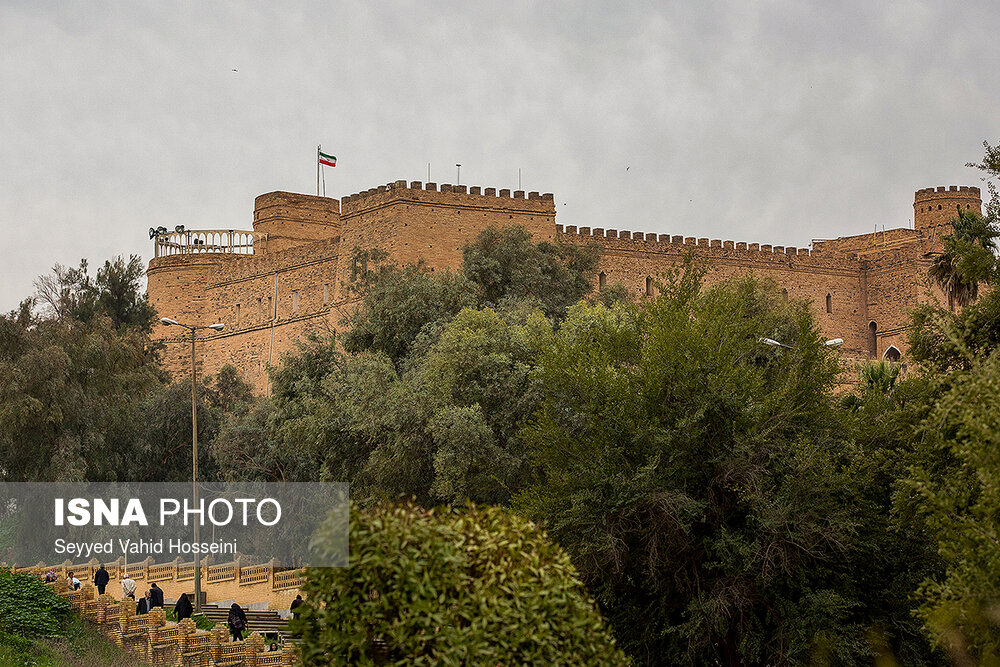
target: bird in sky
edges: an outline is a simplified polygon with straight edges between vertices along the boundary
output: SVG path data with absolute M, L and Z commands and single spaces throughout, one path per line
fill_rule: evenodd
M 234 72 L 238 72 L 238 69 L 234 68 L 230 71 Z

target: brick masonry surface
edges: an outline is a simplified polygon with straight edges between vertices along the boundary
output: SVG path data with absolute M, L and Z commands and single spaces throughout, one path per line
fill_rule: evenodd
M 981 213 L 980 189 L 963 186 L 925 188 L 914 193 L 914 226 L 813 242 L 812 249 L 621 230 L 613 227 L 594 228 L 557 225 L 553 195 L 430 183 L 397 181 L 338 199 L 274 191 L 255 199 L 252 254 L 239 254 L 214 246 L 187 246 L 149 262 L 148 294 L 159 315 L 190 324 L 226 323 L 223 333 L 203 336 L 195 346 L 198 373 L 214 374 L 223 364 L 233 364 L 259 392 L 268 392 L 266 367 L 275 365 L 309 332 L 337 331 L 356 303 L 345 287 L 359 269 L 354 250 L 381 249 L 396 263 L 423 261 L 433 271 L 459 268 L 463 246 L 488 226 L 522 225 L 538 240 L 600 245 L 603 253 L 595 285 L 620 283 L 639 299 L 654 293 L 658 275 L 690 254 L 706 262 L 708 284 L 748 272 L 775 280 L 791 299 L 807 299 L 824 336 L 844 339 L 842 353 L 846 361 L 888 357 L 906 362 L 905 329 L 912 306 L 930 299 L 945 301 L 926 274 L 959 207 Z M 164 342 L 163 364 L 171 374 L 185 373 L 190 366 L 190 341 L 174 328 L 157 326 L 153 335 Z

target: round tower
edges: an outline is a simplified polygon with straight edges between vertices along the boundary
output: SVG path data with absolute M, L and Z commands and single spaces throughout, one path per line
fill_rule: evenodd
M 271 253 L 316 241 L 334 238 L 340 234 L 340 203 L 337 199 L 278 191 L 259 195 L 255 200 L 253 227 L 255 232 L 267 233 L 266 252 Z M 262 252 L 260 248 L 255 248 L 255 255 Z
M 951 220 L 956 217 L 958 207 L 981 214 L 981 195 L 979 187 L 969 186 L 954 186 L 927 188 L 916 191 L 914 207 L 914 228 L 918 230 L 934 228 L 949 224 Z

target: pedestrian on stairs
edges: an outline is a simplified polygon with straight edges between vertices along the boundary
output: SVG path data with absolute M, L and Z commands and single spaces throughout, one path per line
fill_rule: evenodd
M 234 641 L 242 640 L 242 632 L 247 629 L 248 623 L 246 615 L 244 611 L 238 604 L 234 602 L 231 607 L 227 619 L 230 630 Z
M 95 573 L 93 581 L 98 591 L 98 595 L 102 595 L 105 594 L 106 588 L 110 578 L 109 574 L 102 563 L 99 568 Z
M 135 599 L 135 593 L 137 586 L 136 582 L 126 573 L 121 583 L 123 594 L 123 601 L 127 598 Z
M 175 605 L 174 610 L 176 614 L 178 623 L 186 618 L 190 618 L 193 613 L 193 607 L 186 593 L 181 593 Z
M 157 584 L 153 582 L 149 591 L 151 603 L 151 607 L 164 607 L 164 599 L 163 590 L 159 588 Z

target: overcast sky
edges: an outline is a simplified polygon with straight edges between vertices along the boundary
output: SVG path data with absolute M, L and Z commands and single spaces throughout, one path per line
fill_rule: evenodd
M 399 179 L 426 181 L 428 162 L 437 183 L 454 183 L 459 162 L 462 184 L 515 189 L 520 167 L 523 189 L 555 193 L 559 223 L 804 246 L 812 240 L 909 225 L 916 188 L 955 184 L 981 185 L 979 173 L 963 165 L 982 157 L 982 140 L 997 141 L 1000 121 L 1000 10 L 994 1 L 759 1 L 465 3 L 461 2 L 63 2 L 0 0 L 0 312 L 31 294 L 33 277 L 86 256 L 93 267 L 112 255 L 152 254 L 147 227 L 250 228 L 254 196 L 276 190 L 315 193 L 315 145 L 338 156 L 338 167 L 326 170 L 327 194 L 338 197 Z

